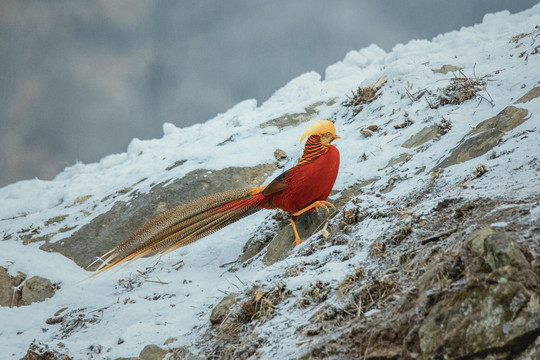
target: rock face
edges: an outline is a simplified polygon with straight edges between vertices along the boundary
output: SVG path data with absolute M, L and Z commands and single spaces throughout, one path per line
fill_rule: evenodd
M 514 102 L 516 103 L 514 104 L 525 103 L 534 99 L 540 97 L 540 86 L 536 86 L 538 87 L 535 87 L 529 91 L 523 96 Z
M 18 306 L 20 298 L 20 290 L 16 289 L 24 280 L 27 276 L 21 273 L 14 277 L 9 275 L 7 271 L 4 267 L 0 267 L 0 306 Z
M 24 282 L 22 289 L 21 298 L 21 305 L 30 305 L 31 303 L 44 301 L 54 295 L 55 289 L 50 280 L 43 278 L 39 276 L 34 276 Z
M 451 150 L 451 154 L 440 162 L 433 170 L 446 167 L 464 162 L 482 155 L 486 153 L 498 144 L 506 132 L 511 130 L 518 126 L 527 120 L 528 110 L 512 106 L 508 106 L 497 115 L 480 123 L 463 138 L 458 146 Z
M 411 148 L 416 147 L 436 138 L 437 138 L 439 129 L 437 125 L 432 125 L 424 128 L 419 132 L 415 135 L 414 135 L 402 144 L 401 146 L 407 148 Z
M 216 171 L 198 170 L 191 172 L 167 185 L 159 184 L 155 186 L 146 194 L 135 193 L 128 203 L 119 201 L 106 213 L 99 216 L 67 238 L 62 241 L 44 244 L 41 248 L 45 250 L 53 250 L 61 253 L 74 261 L 82 267 L 87 267 L 95 257 L 101 255 L 117 245 L 146 222 L 177 205 L 202 196 L 226 190 L 253 187 L 258 186 L 277 168 L 276 164 L 263 164 L 249 168 L 228 168 Z
M 293 242 L 295 238 L 292 226 L 289 225 L 280 230 L 274 239 L 269 244 L 265 255 L 262 260 L 263 263 L 268 266 L 286 258 L 294 247 Z M 307 214 L 303 214 L 296 222 L 296 226 L 299 234 L 302 239 L 306 239 L 321 225 L 325 218 L 323 214 L 314 211 Z
M 34 276 L 26 280 L 26 275 L 22 273 L 19 273 L 15 276 L 10 276 L 5 268 L 0 267 L 0 306 L 12 307 L 16 306 L 29 305 L 35 302 L 41 302 L 53 296 L 55 292 L 55 288 L 50 280 L 38 276 Z
M 286 114 L 282 116 L 268 121 L 260 125 L 262 129 L 263 128 L 271 126 L 275 126 L 281 129 L 288 126 L 296 126 L 303 123 L 310 121 L 314 116 L 318 114 L 317 107 L 326 104 L 323 102 L 317 102 L 305 108 L 305 112 L 301 113 Z M 332 105 L 334 102 L 334 100 L 329 100 L 331 101 L 326 102 L 327 105 Z
M 540 307 L 537 294 L 538 280 L 526 258 L 513 241 L 503 233 L 494 232 L 490 229 L 474 235 L 465 245 L 476 252 L 482 249 L 481 256 L 491 271 L 484 281 L 479 281 L 465 287 L 436 304 L 429 313 L 419 332 L 421 350 L 427 358 L 467 358 L 496 352 L 511 354 L 513 350 L 523 350 L 523 345 L 529 343 L 540 334 Z

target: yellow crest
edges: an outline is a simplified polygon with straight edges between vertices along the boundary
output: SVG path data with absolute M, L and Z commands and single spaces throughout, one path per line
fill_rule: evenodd
M 331 133 L 332 135 L 336 135 L 336 130 L 334 125 L 332 121 L 326 120 L 315 120 L 306 130 L 302 135 L 300 141 L 301 142 L 306 138 L 312 135 L 321 135 L 327 133 Z

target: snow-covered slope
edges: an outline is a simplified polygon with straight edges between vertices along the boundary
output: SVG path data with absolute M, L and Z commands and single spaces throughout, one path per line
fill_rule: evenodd
M 437 36 L 432 41 L 420 40 L 397 46 L 388 54 L 375 45 L 348 53 L 342 61 L 327 68 L 324 78 L 316 73 L 307 73 L 291 81 L 260 106 L 253 100 L 247 100 L 203 124 L 181 129 L 166 123 L 162 139 L 132 141 L 126 153 L 111 155 L 94 164 L 77 164 L 66 169 L 51 181 L 24 181 L 0 188 L 0 247 L 0 264 L 13 276 L 22 271 L 29 277 L 39 275 L 59 285 L 52 299 L 19 307 L 0 307 L 0 359 L 20 359 L 34 340 L 77 359 L 136 356 L 149 343 L 168 348 L 188 347 L 190 351 L 208 357 L 212 331 L 209 313 L 227 293 L 247 293 L 257 286 L 266 291 L 280 284 L 291 292 L 274 310 L 272 318 L 251 330 L 260 340 L 255 355 L 261 358 L 297 358 L 310 351 L 300 330 L 325 303 L 304 307 L 297 304 L 309 286 L 319 281 L 330 289 L 326 301 L 337 301 L 339 284 L 359 265 L 374 264 L 370 250 L 373 242 L 395 226 L 396 219 L 376 218 L 359 222 L 347 233 L 337 230 L 346 210 L 359 209 L 386 212 L 414 207 L 416 216 L 428 221 L 430 209 L 445 198 L 501 198 L 533 203 L 525 220 L 540 217 L 540 98 L 516 104 L 518 99 L 540 84 L 540 5 L 514 16 L 506 12 L 485 16 L 482 24 Z M 282 127 L 261 125 L 287 114 L 301 113 L 318 102 L 316 118 L 333 119 L 342 138 L 334 143 L 342 153 L 340 171 L 332 199 L 338 199 L 350 186 L 374 179 L 329 222 L 345 241 L 312 248 L 313 239 L 325 240 L 319 232 L 284 260 L 266 267 L 259 258 L 244 265 L 236 263 L 245 245 L 262 223 L 270 221 L 273 213 L 262 211 L 196 243 L 159 258 L 142 260 L 86 281 L 90 273 L 60 254 L 41 251 L 39 242 L 23 245 L 24 234 L 34 231 L 49 235 L 49 242 L 59 242 L 113 207 L 115 201 L 130 199 L 126 187 L 145 194 L 156 184 L 171 182 L 196 169 L 218 170 L 233 166 L 246 167 L 275 162 L 274 151 L 280 147 L 288 156 L 284 168 L 293 166 L 304 148 L 297 142 L 307 123 Z M 482 122 L 493 117 L 511 105 L 528 111 L 524 123 L 500 133 L 503 139 L 488 152 L 437 171 L 433 171 L 456 147 L 472 136 L 467 134 Z M 386 80 L 374 101 L 357 106 L 345 106 L 359 86 L 365 87 L 386 75 Z M 478 87 L 474 95 L 458 104 L 444 104 L 443 90 L 467 82 Z M 405 141 L 434 124 L 440 133 L 425 143 L 409 148 L 401 147 Z M 62 324 L 46 324 L 61 308 Z M 424 194 L 421 203 L 411 203 L 414 194 Z M 437 71 L 445 65 L 453 65 L 454 72 Z M 403 158 L 387 168 L 388 162 L 406 153 Z M 504 228 L 505 218 L 491 225 Z M 47 221 L 62 215 L 62 222 Z M 174 269 L 180 259 L 184 267 Z M 282 172 L 279 168 L 267 181 Z

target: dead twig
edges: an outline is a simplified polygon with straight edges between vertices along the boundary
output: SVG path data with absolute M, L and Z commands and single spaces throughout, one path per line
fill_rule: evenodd
M 460 229 L 457 227 L 451 229 L 437 233 L 428 237 L 423 239 L 421 242 L 422 245 L 424 245 L 434 241 L 437 241 L 444 237 L 448 236 Z

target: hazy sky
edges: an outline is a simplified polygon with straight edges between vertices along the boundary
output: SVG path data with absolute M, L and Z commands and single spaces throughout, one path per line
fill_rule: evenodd
M 456 1 L 414 0 L 342 1 L 272 0 L 183 1 L 107 0 L 76 2 L 69 0 L 1 0 L 0 5 L 0 186 L 19 180 L 32 178 L 51 179 L 66 166 L 78 161 L 93 162 L 108 154 L 123 152 L 132 138 L 148 139 L 162 136 L 162 122 L 183 126 L 210 119 L 244 99 L 255 98 L 261 103 L 291 79 L 312 69 L 323 75 L 326 67 L 342 59 L 348 51 L 360 49 L 374 43 L 389 52 L 396 43 L 405 43 L 412 39 L 430 39 L 439 34 L 481 22 L 484 14 L 508 9 L 512 13 L 531 8 L 538 0 L 462 0 Z

